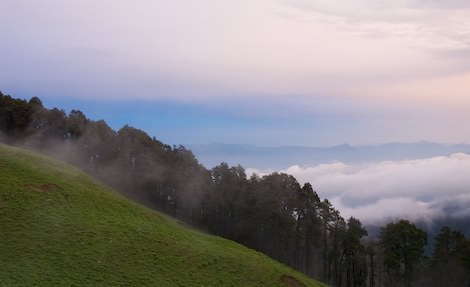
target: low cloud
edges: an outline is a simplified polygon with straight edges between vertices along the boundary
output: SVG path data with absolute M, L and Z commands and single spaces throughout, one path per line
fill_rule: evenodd
M 442 156 L 425 159 L 413 160 L 376 162 L 357 165 L 351 165 L 340 163 L 323 164 L 311 167 L 292 166 L 282 172 L 294 175 L 301 183 L 310 182 L 322 198 L 328 198 L 344 217 L 354 216 L 366 223 L 378 223 L 388 220 L 400 218 L 407 218 L 413 220 L 431 220 L 440 216 L 463 217 L 470 216 L 470 181 L 468 176 L 470 172 L 470 154 L 457 153 L 447 156 Z M 247 174 L 254 172 L 261 174 L 267 173 L 253 169 L 248 169 Z

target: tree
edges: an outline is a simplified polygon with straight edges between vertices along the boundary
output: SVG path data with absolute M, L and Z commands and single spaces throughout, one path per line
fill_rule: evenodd
M 238 216 L 241 216 L 241 212 L 238 211 L 242 208 L 241 197 L 244 193 L 247 185 L 247 180 L 245 172 L 242 166 L 233 167 L 229 167 L 227 163 L 222 163 L 211 170 L 211 176 L 213 183 L 210 212 L 205 215 L 208 216 L 206 222 L 210 225 L 212 225 L 212 229 L 216 234 L 233 239 L 238 233 L 238 228 L 237 224 Z
M 298 190 L 294 205 L 295 228 L 294 237 L 294 264 L 291 264 L 296 268 L 303 271 L 308 274 L 312 274 L 311 269 L 311 260 L 313 248 L 317 247 L 319 242 L 318 238 L 320 234 L 320 228 L 321 224 L 318 215 L 318 208 L 321 202 L 317 194 L 313 189 L 310 183 L 305 183 L 302 188 Z
M 328 199 L 324 199 L 320 205 L 320 212 L 319 214 L 322 222 L 323 228 L 323 279 L 325 282 L 329 282 L 328 263 L 328 238 L 328 234 L 332 225 L 334 221 L 334 209 Z
M 313 269 L 314 263 L 312 259 L 313 255 L 315 249 L 320 246 L 320 237 L 322 228 L 321 225 L 321 221 L 319 217 L 319 208 L 321 204 L 320 198 L 309 183 L 306 183 L 302 189 L 305 196 L 304 202 L 306 200 L 305 221 L 305 269 L 306 273 L 311 275 L 315 274 Z
M 369 265 L 368 269 L 369 282 L 368 286 L 370 287 L 374 287 L 375 285 L 375 280 L 376 274 L 375 267 L 376 261 L 375 257 L 377 253 L 377 243 L 375 240 L 371 240 L 366 243 L 366 249 L 365 251 L 368 257 L 368 261 Z
M 83 113 L 79 110 L 72 110 L 69 115 L 68 120 L 68 126 L 67 124 L 68 130 L 68 137 L 71 138 L 76 139 L 81 136 L 83 132 L 84 132 L 89 121 Z
M 37 107 L 41 107 L 42 109 L 43 105 L 43 104 L 41 100 L 37 97 L 32 97 L 29 101 L 28 103 L 33 106 Z
M 423 231 L 407 220 L 401 220 L 396 223 L 390 223 L 383 228 L 381 230 L 379 235 L 380 245 L 384 253 L 384 264 L 390 276 L 395 277 L 405 286 L 410 286 L 413 278 L 413 273 L 415 265 L 420 261 L 424 252 L 424 247 L 427 243 L 427 234 Z
M 25 100 L 15 99 L 7 95 L 3 95 L 0 91 L 0 132 L 4 132 L 10 135 L 10 139 L 15 140 L 22 138 L 26 135 L 25 131 L 28 127 L 30 125 L 33 111 L 31 107 Z
M 257 196 L 257 207 L 260 211 L 261 222 L 260 231 L 262 231 L 260 235 L 260 247 L 276 259 L 282 261 L 287 260 L 289 256 L 291 243 L 294 246 L 295 228 L 295 220 L 294 211 L 296 208 L 296 198 L 301 188 L 296 179 L 292 176 L 282 173 L 273 173 L 262 178 L 259 182 Z
M 434 250 L 431 259 L 431 272 L 433 280 L 433 285 L 437 287 L 442 286 L 459 286 L 459 284 L 469 283 L 470 276 L 468 275 L 470 270 L 465 267 L 466 250 L 467 241 L 463 233 L 453 230 L 445 225 L 435 239 Z
M 343 250 L 340 262 L 341 266 L 345 265 L 346 271 L 346 286 L 365 286 L 365 266 L 361 263 L 365 262 L 365 248 L 361 241 L 363 237 L 368 234 L 366 230 L 358 219 L 352 217 L 348 219 L 346 233 L 343 242 Z M 339 278 L 337 278 L 337 286 L 341 286 L 342 272 L 339 272 Z

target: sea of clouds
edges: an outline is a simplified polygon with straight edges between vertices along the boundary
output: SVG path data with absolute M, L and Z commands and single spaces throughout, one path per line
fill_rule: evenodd
M 374 162 L 359 164 L 348 164 L 337 162 L 317 165 L 309 167 L 295 165 L 280 171 L 295 176 L 300 183 L 310 182 L 321 198 L 328 198 L 346 219 L 353 216 L 368 224 L 381 223 L 385 221 L 401 218 L 416 220 L 430 221 L 440 217 L 449 216 L 457 218 L 470 217 L 470 154 L 456 153 L 448 156 L 440 156 L 424 159 Z M 274 171 L 265 171 L 249 168 L 247 174 L 256 173 L 260 176 Z

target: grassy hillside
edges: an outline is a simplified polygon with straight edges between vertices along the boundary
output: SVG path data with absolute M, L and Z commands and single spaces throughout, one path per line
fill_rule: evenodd
M 80 171 L 64 163 L 52 160 L 40 155 L 0 144 L 0 286 L 296 286 L 322 286 L 309 278 L 282 265 L 259 253 L 227 240 L 201 233 L 183 226 L 175 220 L 131 202 L 96 182 Z

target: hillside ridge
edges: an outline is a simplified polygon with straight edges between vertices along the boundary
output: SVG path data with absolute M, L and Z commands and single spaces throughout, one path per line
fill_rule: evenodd
M 94 180 L 76 168 L 62 162 L 28 151 L 0 144 L 0 230 L 0 252 L 3 263 L 0 269 L 0 285 L 5 286 L 295 286 L 324 286 L 303 275 L 259 253 L 228 240 L 206 234 L 183 226 L 176 220 L 132 202 Z

